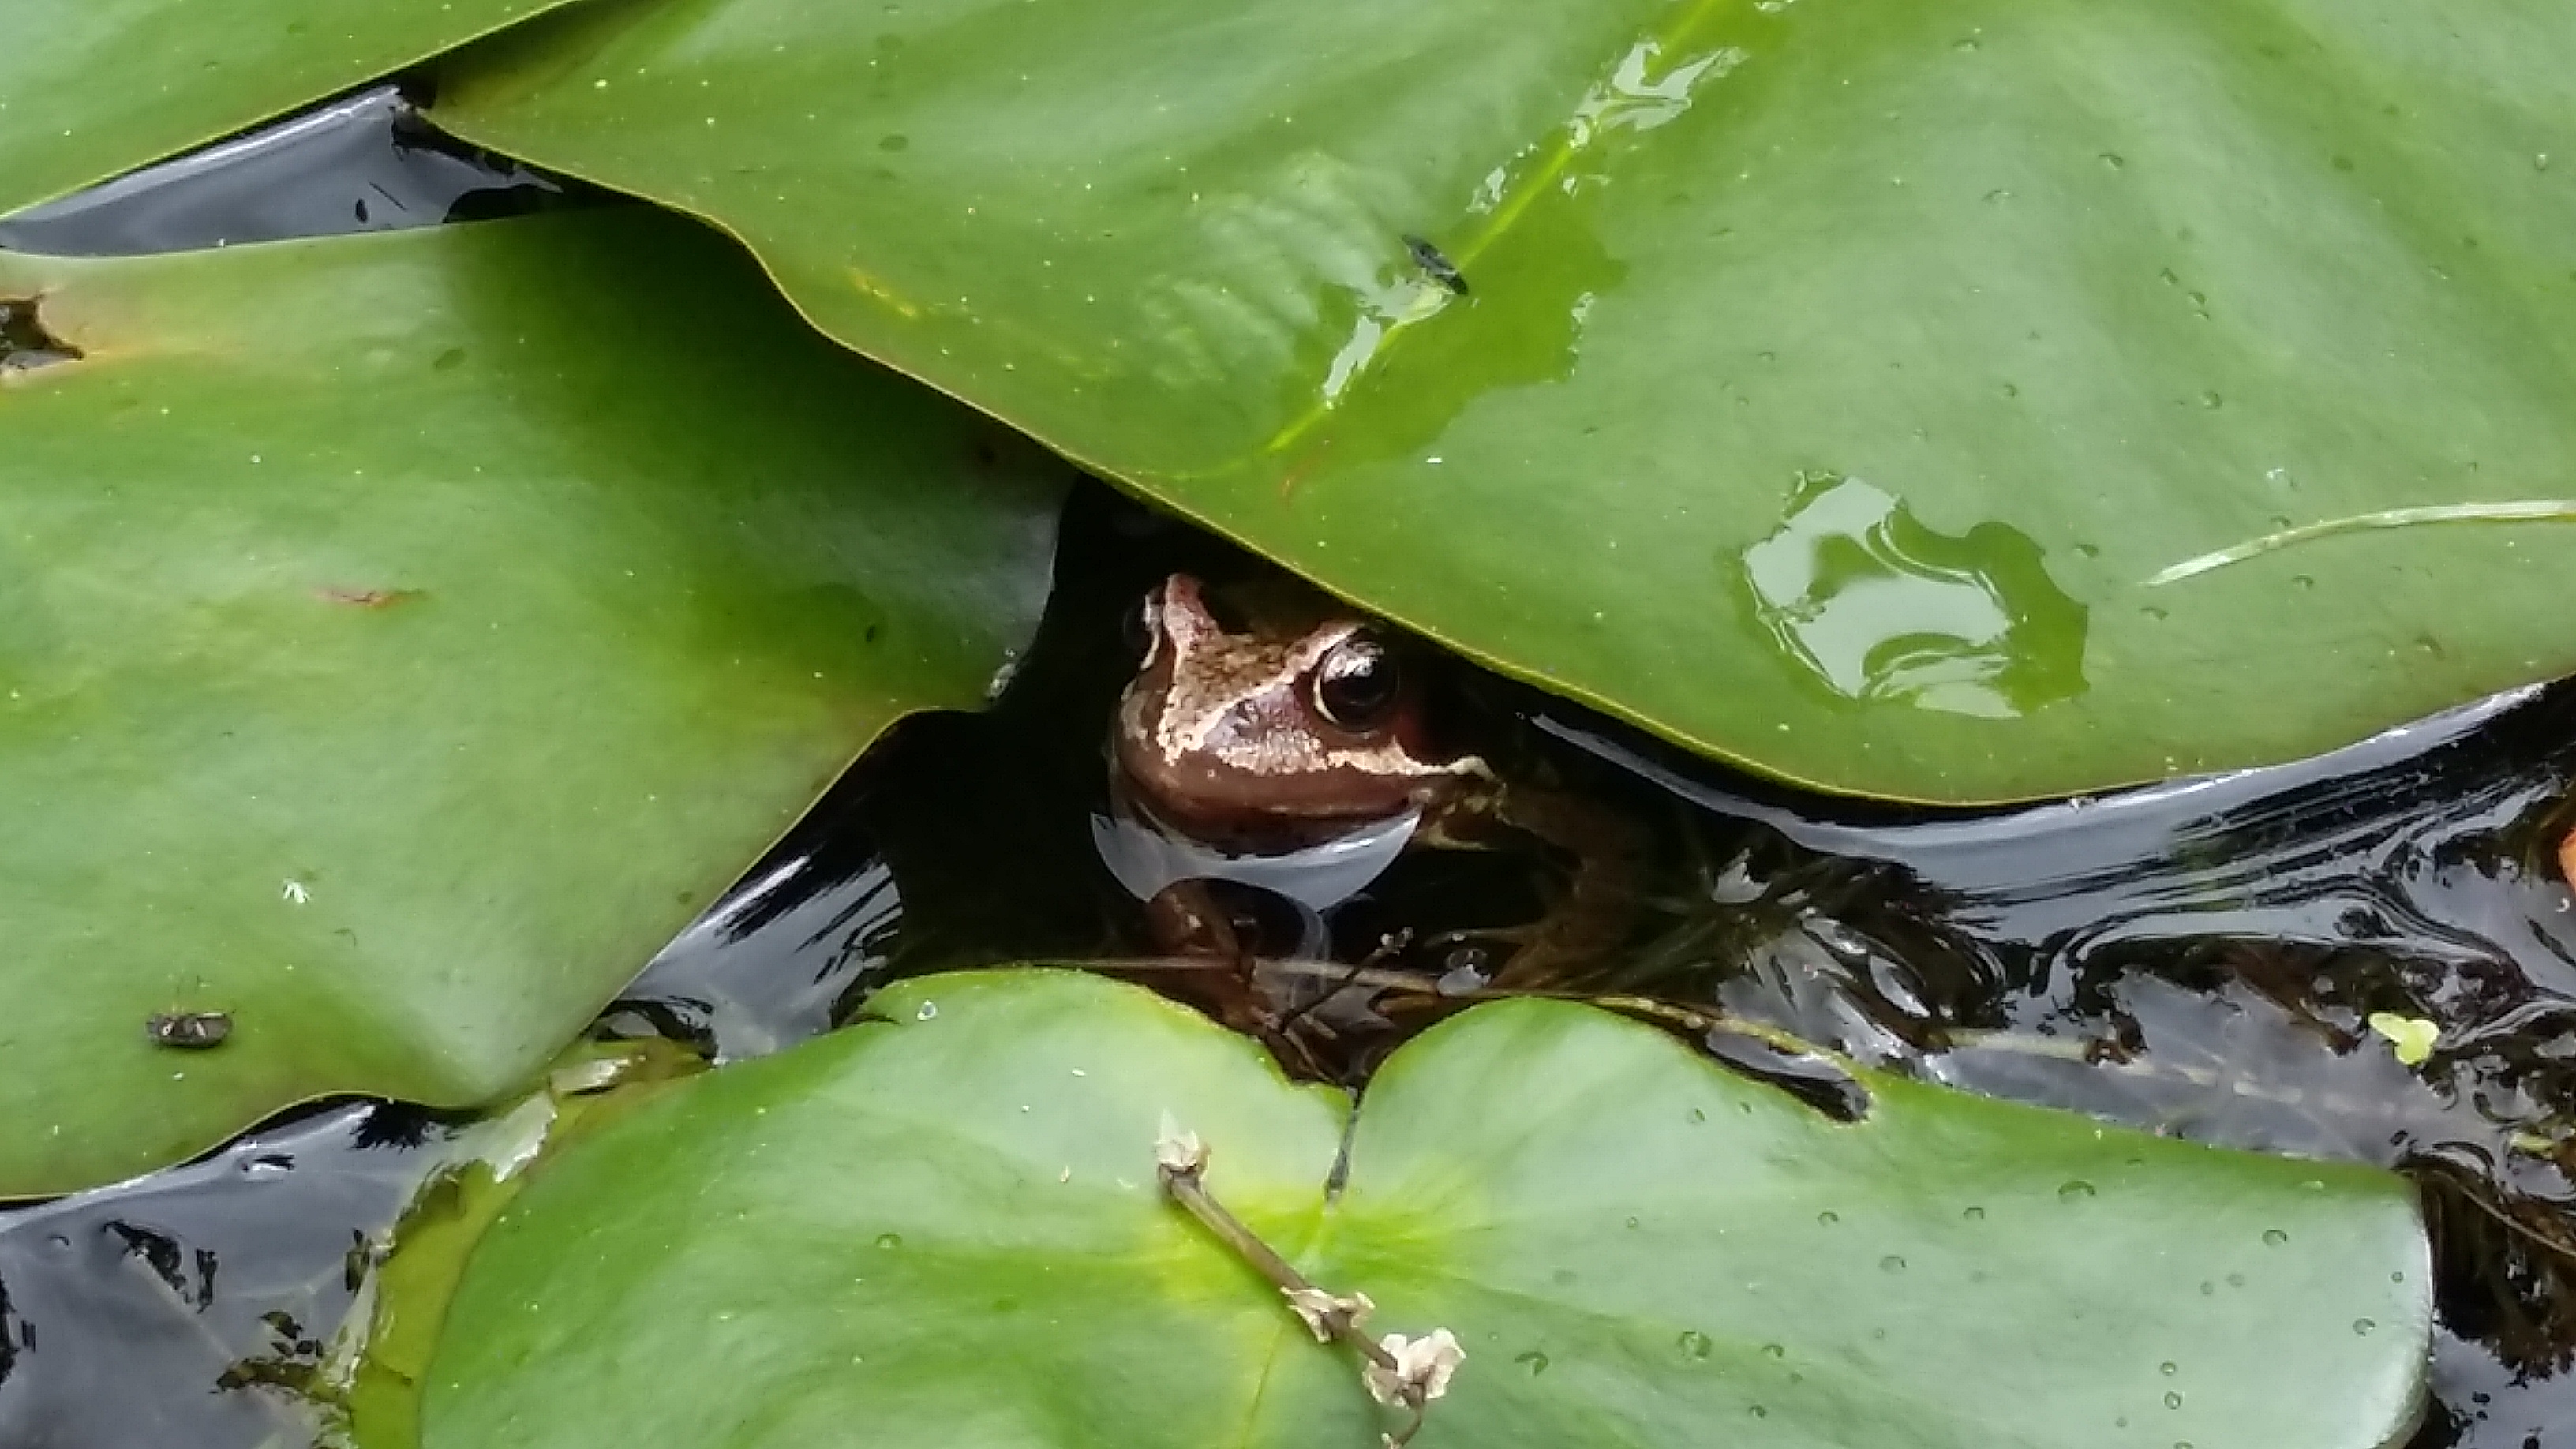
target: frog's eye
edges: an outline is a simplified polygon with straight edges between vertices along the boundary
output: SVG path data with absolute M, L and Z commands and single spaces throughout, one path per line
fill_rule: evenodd
M 1346 730 L 1365 730 L 1383 722 L 1398 700 L 1401 684 L 1399 663 L 1393 653 L 1378 639 L 1362 631 L 1339 642 L 1321 660 L 1314 675 L 1313 694 L 1315 708 L 1327 721 Z

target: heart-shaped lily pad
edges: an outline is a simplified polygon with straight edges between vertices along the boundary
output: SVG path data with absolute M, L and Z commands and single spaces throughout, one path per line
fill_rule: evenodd
M 805 330 L 734 248 L 682 220 L 637 213 L 551 218 L 127 261 L 81 262 L 0 254 L 0 438 L 0 1024 L 0 1194 L 54 1193 L 165 1164 L 299 1098 L 349 1091 L 451 1105 L 490 1099 L 542 1063 L 899 714 L 976 704 L 1044 600 L 1062 469 L 984 420 L 852 357 Z
M 1832 788 L 1951 802 L 2045 795 L 2304 755 L 2478 694 L 2576 668 L 2560 600 L 2576 551 L 2576 5 L 2385 0 L 1419 0 L 1394 13 L 1363 0 L 911 0 L 899 7 L 698 0 L 575 8 L 510 31 L 455 62 L 435 114 L 476 141 L 712 217 L 747 240 L 816 323 L 1378 610 L 1707 752 Z
M 1286 1084 L 1254 1047 L 1140 990 L 1064 972 L 929 977 L 880 996 L 881 1020 L 670 1088 L 544 1165 L 476 1251 L 449 1316 L 425 1407 L 427 1449 L 788 1446 L 852 1434 L 888 1446 L 1372 1445 L 1399 1420 L 1364 1396 L 1348 1352 L 1311 1342 L 1267 1285 L 1160 1194 L 1153 1147 L 1167 1115 L 1205 1138 L 1214 1195 L 1323 1285 L 1375 1299 L 1374 1331 L 1452 1331 L 1469 1356 L 1419 1446 L 2107 1445 L 2155 1449 L 2369 1449 L 2399 1440 L 2420 1401 L 2430 1312 L 2427 1250 L 2409 1187 L 2388 1173 L 2218 1151 L 1869 1075 L 1865 1116 L 1842 1124 L 1640 1025 L 1570 1003 L 1520 1002 L 1477 1008 L 1402 1049 L 1379 1074 L 1354 1125 L 1337 1093 Z

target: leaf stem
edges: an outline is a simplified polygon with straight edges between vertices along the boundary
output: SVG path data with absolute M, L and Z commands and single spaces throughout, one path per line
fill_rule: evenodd
M 1382 1437 L 1387 1449 L 1402 1449 L 1419 1431 L 1425 1416 L 1426 1396 L 1389 1349 L 1363 1331 L 1358 1321 L 1368 1306 L 1365 1296 L 1341 1297 L 1321 1290 L 1213 1197 L 1204 1180 L 1206 1153 L 1193 1136 L 1178 1138 L 1169 1132 L 1157 1149 L 1158 1176 L 1166 1193 L 1224 1245 L 1271 1283 L 1317 1336 L 1337 1340 L 1358 1352 L 1397 1386 L 1397 1401 L 1409 1417 L 1401 1428 Z

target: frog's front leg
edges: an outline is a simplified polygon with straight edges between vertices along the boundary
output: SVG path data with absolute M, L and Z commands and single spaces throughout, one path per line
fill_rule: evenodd
M 1433 826 L 1436 843 L 1475 849 L 1504 849 L 1533 840 L 1564 863 L 1564 887 L 1537 921 L 1496 931 L 1459 932 L 1457 936 L 1512 942 L 1516 947 L 1491 981 L 1495 988 L 1529 990 L 1561 986 L 1573 972 L 1599 968 L 1628 935 L 1640 907 L 1647 834 L 1629 817 L 1585 797 L 1547 789 L 1523 788 L 1502 791 L 1445 813 Z

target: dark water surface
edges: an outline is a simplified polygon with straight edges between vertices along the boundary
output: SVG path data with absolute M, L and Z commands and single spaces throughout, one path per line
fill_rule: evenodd
M 2440 1266 L 2436 1396 L 2419 1449 L 2530 1449 L 2576 1444 L 2576 1392 L 2565 1373 L 2576 1338 L 2576 1038 L 2576 916 L 2550 862 L 2576 757 L 2576 693 L 2559 687 L 2492 700 L 2311 762 L 2015 811 L 1968 814 L 1870 809 L 1767 789 L 1516 686 L 1463 674 L 1451 690 L 1495 754 L 1618 806 L 1654 839 L 1639 926 L 1614 971 L 1580 983 L 1723 1009 L 1890 1068 L 2017 1100 L 2064 1106 L 2198 1140 L 2397 1166 L 2424 1184 Z M 1144 588 L 1173 567 L 1223 579 L 1258 567 L 1222 545 L 1093 489 L 1075 498 L 1058 592 L 1040 643 L 990 715 L 917 719 L 895 730 L 777 849 L 655 961 L 600 1023 L 603 1036 L 664 1035 L 722 1059 L 756 1056 L 814 1035 L 890 975 L 1028 957 L 1128 957 L 1143 949 L 1135 908 L 1108 880 L 1089 842 L 1111 702 L 1132 658 L 1121 627 Z M 329 1399 L 389 1234 L 422 1188 L 465 1161 L 507 1159 L 525 1124 L 436 1119 L 398 1104 L 346 1103 L 296 1113 L 196 1162 L 110 1189 L 0 1214 L 0 1446 L 299 1445 L 330 1428 L 304 1391 Z M 0 224 L 0 246 L 99 255 L 370 229 L 590 200 L 577 190 L 443 143 L 385 89 Z M 1334 922 L 1345 955 L 1396 928 L 1543 898 L 1545 868 L 1526 859 L 1409 859 Z M 2434 1056 L 2409 1071 L 2367 1023 L 2374 1012 L 2437 1022 Z M 1436 973 L 1459 963 L 1436 954 L 1394 962 Z

